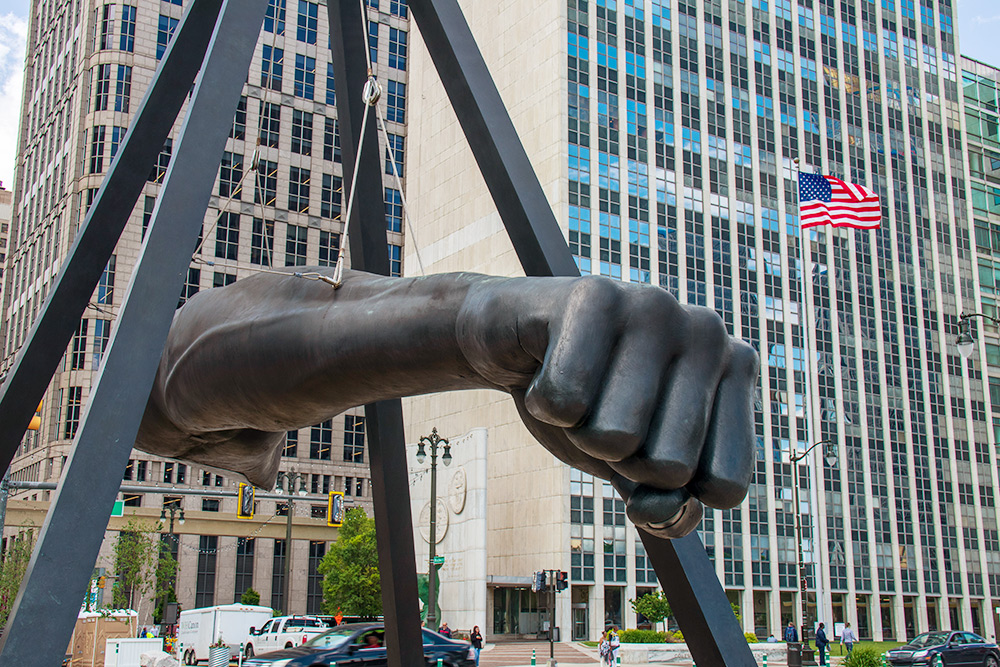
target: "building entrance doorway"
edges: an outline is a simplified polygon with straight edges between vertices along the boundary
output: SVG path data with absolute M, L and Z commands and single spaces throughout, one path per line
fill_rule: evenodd
M 512 635 L 536 635 L 542 627 L 542 614 L 544 610 L 540 608 L 538 595 L 534 592 L 527 588 L 518 588 L 496 587 L 494 591 L 493 603 L 493 634 Z
M 589 621 L 588 608 L 586 604 L 580 605 L 574 603 L 573 610 L 573 622 L 572 639 L 575 641 L 585 641 L 589 640 Z
M 896 636 L 894 623 L 893 604 L 892 598 L 884 597 L 880 599 L 880 613 L 882 628 L 882 640 L 889 641 L 895 640 Z

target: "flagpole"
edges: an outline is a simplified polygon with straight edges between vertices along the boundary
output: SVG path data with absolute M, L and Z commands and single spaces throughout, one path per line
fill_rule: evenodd
M 804 408 L 806 421 L 807 447 L 823 439 L 816 434 L 816 415 L 813 398 L 813 352 L 809 334 L 810 330 L 810 302 L 806 276 L 812 276 L 812 261 L 806 239 L 807 229 L 802 227 L 800 214 L 798 232 L 801 263 L 800 271 L 801 303 L 799 317 L 802 334 L 803 355 L 805 363 L 804 390 Z M 812 519 L 812 530 L 811 551 L 814 568 L 814 583 L 816 598 L 816 621 L 821 620 L 821 615 L 824 609 L 823 600 L 824 596 L 820 552 L 821 548 L 819 506 L 819 473 L 817 465 L 817 452 L 813 450 L 810 463 L 810 510 L 809 514 Z M 804 617 L 808 606 L 806 601 L 801 601 Z M 799 159 L 795 158 L 793 162 L 798 170 Z M 802 626 L 806 625 L 806 617 L 802 618 Z M 800 508 L 796 506 L 795 511 L 800 513 Z

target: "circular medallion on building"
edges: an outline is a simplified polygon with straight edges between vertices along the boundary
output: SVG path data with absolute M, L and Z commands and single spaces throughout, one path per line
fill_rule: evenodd
M 448 530 L 449 524 L 449 515 L 448 508 L 443 501 L 439 498 L 436 507 L 435 543 L 440 543 Z M 425 542 L 430 542 L 430 501 L 424 505 L 420 513 L 419 520 L 420 532 L 422 537 Z
M 465 507 L 467 492 L 467 475 L 464 468 L 458 468 L 455 472 L 451 480 L 449 495 L 449 503 L 452 510 L 455 514 L 461 514 Z

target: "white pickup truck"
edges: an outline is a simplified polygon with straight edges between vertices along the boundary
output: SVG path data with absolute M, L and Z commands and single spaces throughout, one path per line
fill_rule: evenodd
M 329 628 L 319 617 L 309 616 L 283 616 L 271 618 L 258 628 L 251 627 L 245 641 L 244 656 L 249 658 L 255 655 L 300 645 Z

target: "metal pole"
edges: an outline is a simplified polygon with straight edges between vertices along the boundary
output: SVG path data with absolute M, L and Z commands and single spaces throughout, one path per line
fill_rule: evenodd
M 437 598 L 436 575 L 436 486 L 437 464 L 437 440 L 432 433 L 431 446 L 431 479 L 430 502 L 429 537 L 428 586 L 428 611 L 426 617 L 428 627 L 433 630 L 437 630 L 436 602 Z
M 284 584 L 284 595 L 283 603 L 285 607 L 285 613 L 290 615 L 290 589 L 292 528 L 293 512 L 294 504 L 290 497 L 287 503 L 287 518 L 286 529 L 284 575 L 285 579 Z
M 201 71 L 147 235 L 120 312 L 117 326 L 99 376 L 93 388 L 71 452 L 0 644 L 0 664 L 28 667 L 47 667 L 62 661 L 104 536 L 110 512 L 135 439 L 200 229 L 267 4 L 264 0 L 226 0 L 217 21 L 211 19 L 214 30 L 207 53 L 198 52 Z M 149 143 L 151 134 L 128 135 L 126 142 Z M 37 405 L 39 392 L 30 394 L 29 415 Z M 195 7 L 204 6 L 200 0 L 192 3 L 185 23 L 191 21 Z M 168 75 L 163 84 L 181 85 Z M 148 162 L 139 176 L 144 183 Z M 184 86 L 181 97 L 186 97 L 190 87 Z
M 0 541 L 2 541 L 3 533 L 5 525 L 6 508 L 10 490 L 10 471 L 8 467 L 0 483 Z

